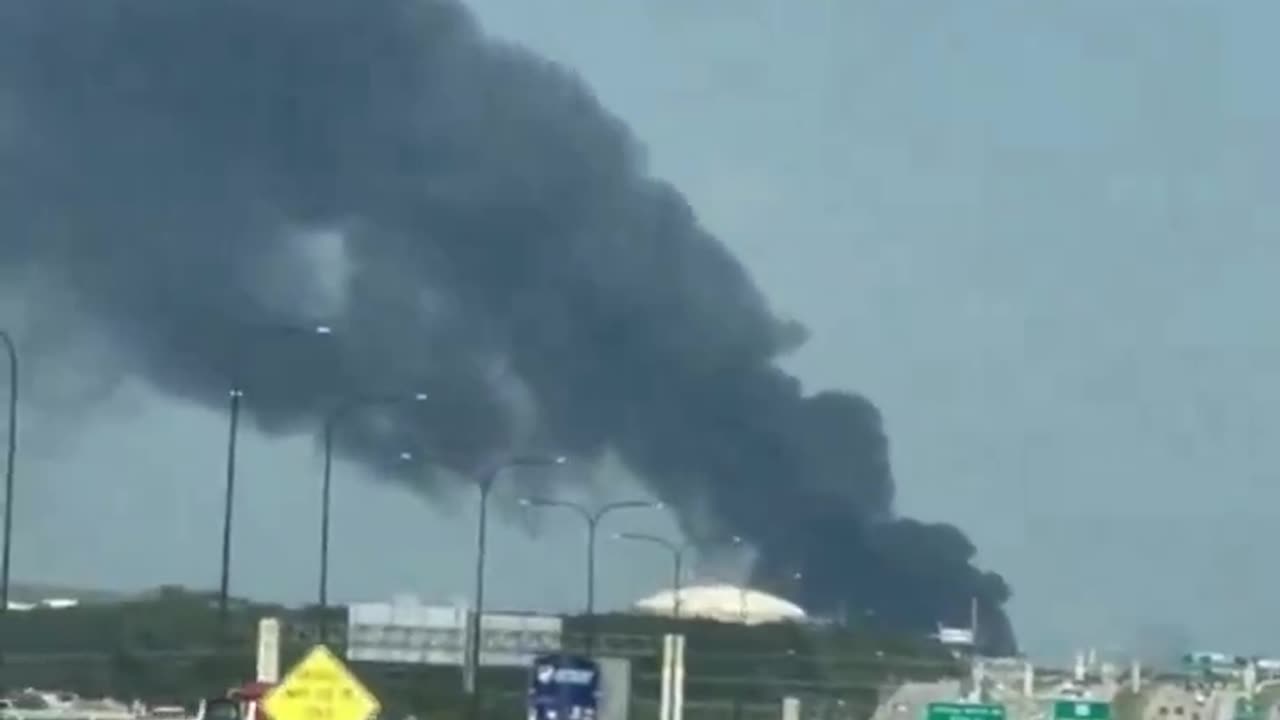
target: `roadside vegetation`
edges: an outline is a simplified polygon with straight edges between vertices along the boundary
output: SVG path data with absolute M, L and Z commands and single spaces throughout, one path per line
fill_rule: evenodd
M 282 665 L 286 668 L 318 641 L 319 614 L 315 608 L 291 609 L 276 605 L 236 602 L 232 609 L 227 642 L 219 645 L 215 597 L 170 586 L 140 598 L 68 608 L 10 612 L 3 633 L 5 689 L 28 687 L 67 689 L 88 697 L 108 696 L 124 700 L 189 703 L 253 679 L 256 626 L 262 617 L 280 617 L 284 626 Z M 607 615 L 594 618 L 567 617 L 564 639 L 567 650 L 581 650 L 593 625 L 598 649 L 632 658 L 633 719 L 657 715 L 662 634 L 675 631 L 686 635 L 686 697 L 691 709 L 686 716 L 713 715 L 739 720 L 787 695 L 804 696 L 845 709 L 840 715 L 865 716 L 876 703 L 881 687 L 908 679 L 928 679 L 960 672 L 955 660 L 936 643 L 873 630 L 787 624 L 750 627 L 724 623 L 626 615 Z M 392 718 L 411 713 L 420 718 L 449 718 L 462 709 L 458 668 L 358 663 L 353 669 L 377 694 Z M 522 704 L 525 670 L 487 670 L 482 676 L 488 715 L 510 717 Z M 330 644 L 340 651 L 345 631 L 345 610 L 333 608 L 328 619 Z

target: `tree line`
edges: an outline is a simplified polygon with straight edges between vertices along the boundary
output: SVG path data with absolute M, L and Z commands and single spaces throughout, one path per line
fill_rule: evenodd
M 125 700 L 189 703 L 198 698 L 217 695 L 252 678 L 258 620 L 264 617 L 279 617 L 284 630 L 282 662 L 287 666 L 318 641 L 321 616 L 318 608 L 293 608 L 239 600 L 232 605 L 225 643 L 220 640 L 215 595 L 168 586 L 146 596 L 124 601 L 7 613 L 0 637 L 3 654 L 0 687 L 10 690 L 26 686 L 72 690 L 86 697 L 109 696 Z M 661 634 L 677 631 L 686 635 L 686 697 L 692 702 L 727 703 L 727 707 L 773 702 L 784 694 L 826 696 L 853 706 L 874 706 L 881 685 L 911 678 L 924 679 L 959 673 L 958 661 L 934 641 L 874 630 L 787 624 L 752 625 L 619 614 L 593 617 L 565 617 L 565 649 L 582 648 L 589 629 L 602 636 L 627 637 L 634 648 L 632 695 L 641 699 L 658 697 Z M 449 715 L 462 707 L 458 668 L 361 664 L 352 669 L 378 694 L 387 709 L 423 717 Z M 491 692 L 493 714 L 510 717 L 513 705 L 521 704 L 526 671 L 492 669 L 482 679 Z M 340 652 L 345 632 L 345 609 L 331 607 L 327 621 L 331 643 Z

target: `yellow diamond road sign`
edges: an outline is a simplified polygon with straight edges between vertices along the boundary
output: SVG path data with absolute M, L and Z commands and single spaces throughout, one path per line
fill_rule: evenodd
M 374 696 L 327 647 L 318 644 L 263 698 L 263 708 L 272 720 L 370 720 L 380 709 L 380 704 Z

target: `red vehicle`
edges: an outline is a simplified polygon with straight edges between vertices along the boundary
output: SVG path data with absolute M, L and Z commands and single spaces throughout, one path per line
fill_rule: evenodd
M 230 689 L 224 697 L 208 698 L 201 701 L 196 720 L 270 720 L 269 716 L 261 709 L 261 701 L 274 685 L 255 681 Z

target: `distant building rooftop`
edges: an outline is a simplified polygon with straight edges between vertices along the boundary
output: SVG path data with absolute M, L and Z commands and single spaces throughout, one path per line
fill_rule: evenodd
M 717 584 L 685 587 L 679 590 L 679 613 L 681 618 L 699 618 L 751 625 L 786 621 L 801 622 L 806 620 L 807 615 L 801 607 L 785 599 L 748 588 L 726 584 Z M 672 590 L 664 590 L 635 603 L 634 610 L 641 613 L 674 616 L 677 594 Z

